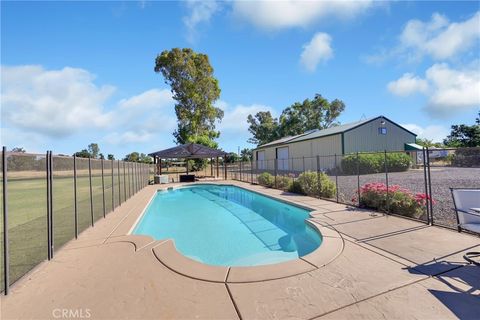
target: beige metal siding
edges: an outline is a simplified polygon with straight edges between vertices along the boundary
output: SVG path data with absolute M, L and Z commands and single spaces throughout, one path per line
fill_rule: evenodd
M 396 125 L 385 119 L 380 118 L 352 130 L 344 133 L 344 152 L 347 153 L 361 152 L 380 151 L 386 150 L 389 151 L 404 151 L 404 143 L 414 143 L 416 139 L 414 135 L 402 129 Z M 386 124 L 382 126 L 387 128 L 387 135 L 382 135 L 378 133 L 378 128 L 382 127 L 381 123 L 382 119 Z
M 257 151 L 265 150 L 265 159 L 267 159 L 267 164 L 264 169 L 270 170 L 274 170 L 274 161 L 276 158 L 276 148 L 285 147 L 289 147 L 289 162 L 288 167 L 290 171 L 316 170 L 317 165 L 316 155 L 324 156 L 338 154 L 339 156 L 342 152 L 341 139 L 340 133 L 335 135 L 309 140 L 292 143 L 288 143 L 277 146 L 258 149 Z M 328 169 L 334 167 L 334 157 L 320 157 L 320 169 Z

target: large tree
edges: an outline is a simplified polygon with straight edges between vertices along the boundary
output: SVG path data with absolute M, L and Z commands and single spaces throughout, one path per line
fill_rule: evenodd
M 318 129 L 324 129 L 338 124 L 337 118 L 345 110 L 345 104 L 340 100 L 336 99 L 330 102 L 319 94 L 316 94 L 313 100 L 307 99 L 301 103 L 297 102 L 283 110 L 279 120 L 279 128 L 281 137 L 297 135 L 309 130 Z
M 200 143 L 212 146 L 212 142 L 221 134 L 215 130 L 215 123 L 223 118 L 223 110 L 214 106 L 214 102 L 220 97 L 220 90 L 218 81 L 213 75 L 214 70 L 210 64 L 208 56 L 204 54 L 194 52 L 192 49 L 186 48 L 183 49 L 175 48 L 170 51 L 166 50 L 156 57 L 154 72 L 160 73 L 164 76 L 166 84 L 170 85 L 174 100 L 176 100 L 175 108 L 178 124 L 177 130 L 173 133 L 177 143 L 182 144 L 190 142 Z
M 253 153 L 252 149 L 246 148 L 245 148 L 241 150 L 240 155 L 242 161 L 250 161 L 252 158 Z
M 451 132 L 449 136 L 444 140 L 444 144 L 449 147 L 480 147 L 480 113 L 479 111 L 478 116 L 475 120 L 475 124 L 470 126 L 464 124 L 451 126 Z
M 309 130 L 318 129 L 323 129 L 338 125 L 337 117 L 345 110 L 345 104 L 340 100 L 336 99 L 330 102 L 317 93 L 312 100 L 307 99 L 302 102 L 297 102 L 283 110 L 279 120 L 273 118 L 270 112 L 258 112 L 255 116 L 249 115 L 247 121 L 249 124 L 249 131 L 253 136 L 247 141 L 259 145 L 267 143 L 282 137 L 297 135 Z
M 100 150 L 100 149 L 97 143 L 92 143 L 88 145 L 88 151 L 90 154 L 92 158 L 97 158 L 99 154 Z
M 248 142 L 258 145 L 264 144 L 274 140 L 278 138 L 279 130 L 278 120 L 272 116 L 269 111 L 261 111 L 257 113 L 256 112 L 255 116 L 249 115 L 247 121 L 249 124 L 249 132 L 254 136 L 250 138 L 249 137 Z

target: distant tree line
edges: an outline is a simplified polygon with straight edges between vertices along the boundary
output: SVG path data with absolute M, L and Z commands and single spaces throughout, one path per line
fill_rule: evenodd
M 417 139 L 416 143 L 422 146 L 426 147 L 449 148 L 457 148 L 476 147 L 480 147 L 480 111 L 479 111 L 473 125 L 459 124 L 461 125 L 452 125 L 450 134 L 441 142 L 433 142 L 433 140 L 418 138 Z

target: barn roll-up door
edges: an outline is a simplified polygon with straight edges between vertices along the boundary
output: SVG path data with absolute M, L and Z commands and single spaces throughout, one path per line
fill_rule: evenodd
M 266 169 L 265 152 L 266 151 L 257 151 L 257 169 L 261 169 L 262 170 Z
M 289 160 L 288 162 L 289 155 L 289 151 L 288 147 L 282 147 L 276 149 L 277 155 L 277 169 L 280 170 L 288 170 L 289 168 Z

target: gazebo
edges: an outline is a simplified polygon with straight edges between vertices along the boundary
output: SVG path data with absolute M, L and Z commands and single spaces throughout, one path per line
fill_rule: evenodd
M 198 144 L 192 143 L 180 145 L 167 149 L 148 154 L 154 159 L 154 164 L 156 164 L 156 175 L 162 175 L 162 171 L 161 162 L 162 159 L 183 159 L 187 160 L 194 159 L 211 159 L 212 163 L 214 158 L 216 162 L 216 176 L 219 177 L 219 157 L 221 157 L 225 160 L 227 153 L 223 151 Z M 189 175 L 188 168 L 188 163 L 186 166 L 186 172 L 185 181 L 191 179 L 190 181 L 194 180 L 194 175 Z M 213 177 L 213 165 L 211 167 L 211 174 Z M 225 168 L 224 176 L 226 179 L 226 165 Z

